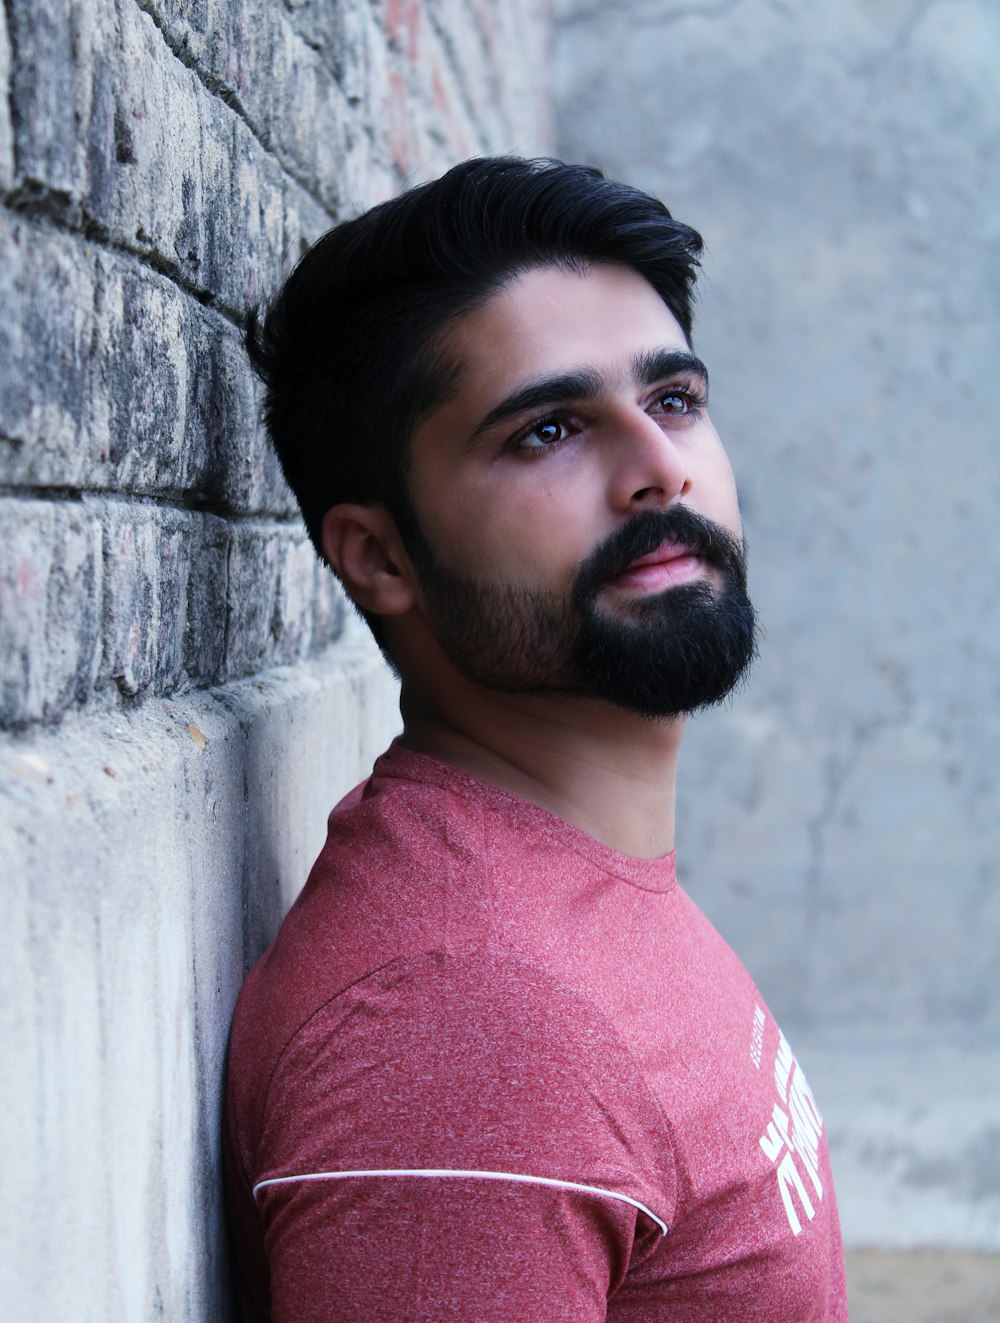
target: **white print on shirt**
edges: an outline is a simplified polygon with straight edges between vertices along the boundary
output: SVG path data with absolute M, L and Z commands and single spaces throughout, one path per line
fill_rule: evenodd
M 774 1077 L 779 1100 L 774 1103 L 771 1121 L 759 1141 L 761 1149 L 776 1168 L 777 1183 L 791 1230 L 796 1237 L 802 1230 L 801 1209 L 809 1221 L 815 1217 L 814 1194 L 817 1205 L 823 1198 L 823 1189 L 819 1174 L 819 1145 L 823 1123 L 805 1077 L 794 1057 L 784 1036 L 779 1034 L 779 1043 L 774 1066 Z M 799 1169 L 803 1168 L 811 1186 L 812 1196 Z
M 756 1069 L 760 1070 L 763 1047 L 763 1038 L 765 1022 L 765 1013 L 759 1005 L 755 1004 L 750 1052 L 751 1059 Z

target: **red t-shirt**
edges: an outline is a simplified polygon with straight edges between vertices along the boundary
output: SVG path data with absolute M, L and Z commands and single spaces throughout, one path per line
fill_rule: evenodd
M 226 1120 L 227 1187 L 233 1250 L 244 1317 L 286 1323 L 398 1323 L 402 1321 L 672 1323 L 793 1323 L 847 1319 L 842 1250 L 823 1125 L 801 1070 L 743 966 L 676 882 L 673 856 L 650 862 L 625 857 L 547 812 L 419 754 L 394 746 L 360 787 L 332 813 L 328 840 L 302 893 L 241 993 L 232 1030 Z

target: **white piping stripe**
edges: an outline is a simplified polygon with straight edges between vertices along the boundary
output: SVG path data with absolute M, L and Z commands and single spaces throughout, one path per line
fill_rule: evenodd
M 625 1202 L 647 1215 L 660 1227 L 665 1236 L 669 1230 L 667 1224 L 642 1203 L 620 1192 L 542 1176 L 478 1170 L 434 1169 L 377 1169 L 371 1170 L 332 1171 L 268 1178 L 254 1185 L 252 1193 L 255 1200 L 259 1191 L 266 1187 L 297 1181 L 333 1180 L 360 1177 L 472 1178 L 487 1180 L 519 1182 L 607 1197 Z

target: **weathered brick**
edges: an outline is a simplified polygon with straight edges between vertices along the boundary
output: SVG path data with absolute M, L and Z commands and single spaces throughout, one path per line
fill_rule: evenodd
M 0 542 L 0 725 L 17 725 L 58 716 L 66 707 L 85 698 L 93 685 L 99 661 L 102 578 L 100 523 L 86 504 L 8 498 L 1 502 L 4 535 Z
M 381 106 L 385 86 L 384 77 L 380 78 L 379 73 L 385 62 L 384 41 L 369 4 L 362 0 L 336 6 L 314 1 L 310 8 L 333 11 L 340 21 L 325 49 L 329 60 L 350 106 L 360 111 L 367 124 L 374 126 L 379 122 L 370 116 L 372 110 Z
M 135 503 L 116 502 L 108 507 L 104 532 L 105 580 L 105 656 L 102 669 L 126 696 L 134 696 L 156 680 L 158 690 L 169 691 L 179 682 L 184 620 L 178 581 L 186 576 L 186 564 L 177 565 L 183 551 L 176 514 Z
M 286 664 L 328 645 L 341 634 L 349 610 L 344 594 L 331 572 L 321 564 L 302 528 L 298 524 L 244 523 L 230 526 L 227 595 L 225 677 L 251 674 L 267 665 Z
M 289 663 L 309 652 L 312 642 L 315 618 L 316 583 L 318 566 L 315 553 L 307 537 L 297 530 L 282 538 L 279 575 L 274 615 L 275 659 L 283 663 Z
M 3 366 L 0 400 L 0 433 L 9 441 L 3 460 L 3 480 L 9 484 L 43 484 L 47 480 L 57 485 L 78 486 L 83 476 L 81 437 L 88 393 L 90 324 L 88 310 L 93 306 L 93 271 L 73 246 L 37 241 L 32 229 L 0 212 L 0 302 L 5 310 L 0 322 L 0 362 Z
M 479 143 L 488 143 L 491 150 L 533 155 L 544 149 L 549 134 L 548 103 L 552 77 L 550 50 L 543 36 L 547 7 L 543 0 L 510 0 L 509 4 L 497 5 L 488 0 L 428 0 L 427 8 L 431 25 L 440 35 L 448 52 L 450 71 L 449 92 L 462 101 L 477 128 Z M 529 32 L 533 40 L 524 40 Z
M 230 533 L 226 521 L 212 515 L 127 502 L 107 502 L 104 533 L 105 577 L 104 614 L 105 643 L 102 676 L 129 698 L 147 689 L 167 694 L 181 686 L 215 684 L 225 676 L 227 634 L 231 624 L 237 635 L 233 643 L 252 651 L 258 646 L 253 609 L 260 608 L 269 623 L 274 611 L 274 590 L 264 577 L 263 596 L 256 596 L 257 584 L 232 582 L 229 567 Z M 233 623 L 228 620 L 229 599 L 250 593 L 246 614 Z
M 296 176 L 307 181 L 329 208 L 336 209 L 341 200 L 344 141 L 350 105 L 332 70 L 296 30 L 280 5 L 255 6 L 233 5 L 230 0 L 208 0 L 196 7 L 187 0 L 143 0 L 143 8 L 150 12 L 172 47 L 179 50 L 244 113 L 255 132 Z M 269 71 L 266 79 L 259 78 L 261 68 Z
M 10 187 L 13 177 L 13 136 L 10 118 L 10 98 L 5 95 L 0 98 L 0 190 L 5 190 Z M 5 92 L 9 85 L 11 71 L 10 52 L 4 7 L 0 5 L 0 86 Z
M 428 23 L 424 43 L 424 55 L 417 73 L 417 87 L 411 95 L 425 107 L 420 119 L 421 143 L 416 150 L 424 156 L 430 156 L 435 166 L 430 175 L 456 160 L 477 154 L 482 140 L 481 133 L 470 112 L 469 100 L 464 94 L 463 84 L 456 79 L 452 55 L 435 24 Z
M 240 523 L 232 526 L 229 552 L 227 582 L 226 643 L 224 668 L 226 679 L 251 674 L 269 664 L 275 653 L 275 618 L 282 549 L 281 541 L 291 533 L 272 524 Z
M 201 515 L 193 529 L 187 592 L 187 610 L 184 638 L 184 669 L 189 682 L 198 686 L 218 683 L 224 676 L 227 609 L 229 587 L 228 570 L 230 531 L 226 521 L 213 515 Z
M 37 62 L 20 62 L 13 84 L 14 123 L 21 194 L 72 223 L 95 227 L 115 242 L 136 251 L 237 314 L 279 279 L 287 257 L 329 225 L 329 215 L 286 175 L 240 117 L 174 57 L 150 16 L 140 11 L 132 0 L 94 0 L 67 13 L 61 0 L 11 0 L 19 47 L 37 51 Z
M 239 336 L 228 326 L 222 334 L 214 334 L 203 326 L 202 335 L 211 342 L 195 370 L 194 395 L 198 418 L 205 426 L 206 468 L 199 478 L 199 488 L 209 500 L 235 512 L 296 514 L 297 505 L 285 482 L 275 454 L 265 434 L 261 419 L 261 388 L 253 377 Z
M 35 5 L 19 0 L 6 8 L 18 56 L 12 73 L 11 102 L 17 145 L 32 179 L 44 180 L 47 187 L 68 201 L 86 170 L 88 135 L 79 130 L 91 124 L 93 78 L 78 76 L 79 67 L 95 44 L 94 23 L 108 20 L 108 3 L 73 6 L 69 0 L 43 0 Z
M 0 476 L 8 484 L 114 490 L 133 493 L 186 495 L 241 511 L 289 512 L 294 506 L 259 422 L 259 401 L 237 328 L 147 268 L 72 237 L 0 212 L 0 299 L 8 314 L 0 324 L 0 358 L 6 365 L 0 398 L 0 433 L 8 442 L 0 459 Z
M 283 6 L 236 0 L 9 0 L 0 13 L 0 78 L 10 49 L 18 54 L 9 100 L 0 102 L 0 185 L 13 160 L 17 216 L 0 209 L 0 480 L 9 485 L 109 494 L 41 518 L 41 542 L 61 559 L 42 573 L 45 585 L 66 573 L 91 576 L 89 616 L 76 630 L 81 656 L 63 647 L 54 666 L 26 656 L 62 624 L 68 606 L 43 604 L 21 558 L 5 577 L 5 630 L 15 656 L 4 678 L 7 720 L 51 716 L 97 687 L 132 696 L 218 681 L 320 649 L 340 634 L 349 609 L 337 582 L 314 558 L 261 427 L 259 389 L 247 368 L 236 321 L 330 224 L 330 209 L 349 213 L 474 151 L 502 148 L 519 111 L 502 104 L 512 86 L 503 58 L 536 0 L 520 0 L 501 16 L 475 0 L 290 0 Z M 89 559 L 59 548 L 68 511 L 85 509 L 91 538 Z M 28 537 L 23 528 L 5 551 L 9 562 Z M 537 118 L 529 79 L 524 116 Z M 271 518 L 226 521 L 227 513 Z
M 325 563 L 317 562 L 313 610 L 314 620 L 312 642 L 313 650 L 317 651 L 327 646 L 339 638 L 354 610 L 338 580 Z
M 554 55 L 546 27 L 551 7 L 548 0 L 513 0 L 510 4 L 496 5 L 485 0 L 474 0 L 474 8 L 480 13 L 485 42 L 496 74 L 497 106 L 502 112 L 508 130 L 502 149 L 533 156 L 548 150 L 554 136 L 551 95 L 554 79 Z M 533 33 L 533 39 L 525 42 L 524 33 Z M 517 59 L 509 58 L 512 51 L 517 51 Z
M 99 387 L 91 397 L 89 438 L 107 475 L 103 485 L 130 492 L 154 491 L 161 487 L 184 489 L 190 485 L 190 475 L 204 468 L 205 434 L 187 427 L 191 369 L 197 360 L 191 342 L 196 336 L 185 298 L 168 282 L 154 280 L 149 272 L 112 262 L 101 256 L 97 260 L 92 337 L 99 347 L 101 374 Z
M 465 7 L 448 0 L 428 0 L 428 24 L 437 35 L 445 50 L 453 98 L 462 101 L 477 127 L 479 139 L 501 147 L 506 141 L 506 127 L 503 122 L 504 109 L 498 98 L 497 75 L 480 22 L 476 21 Z
M 339 181 L 338 215 L 352 214 L 385 198 L 398 188 L 398 178 L 392 171 L 384 127 L 392 111 L 388 39 L 383 27 L 378 23 L 367 0 L 350 0 L 333 6 L 326 0 L 294 0 L 288 6 L 288 20 L 308 45 L 315 49 L 338 83 L 348 108 L 341 134 L 343 158 L 334 165 Z
M 156 635 L 156 687 L 159 692 L 169 692 L 182 682 L 184 672 L 184 646 L 189 615 L 188 594 L 192 553 L 194 549 L 193 525 L 201 522 L 198 515 L 162 519 L 160 526 L 157 550 L 158 555 Z

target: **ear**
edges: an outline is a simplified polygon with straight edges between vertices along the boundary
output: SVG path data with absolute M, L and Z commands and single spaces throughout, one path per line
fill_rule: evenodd
M 380 504 L 345 504 L 334 505 L 325 515 L 322 527 L 322 540 L 324 552 L 352 600 L 363 610 L 380 615 L 401 615 L 413 606 L 417 598 L 416 578 L 392 515 Z

